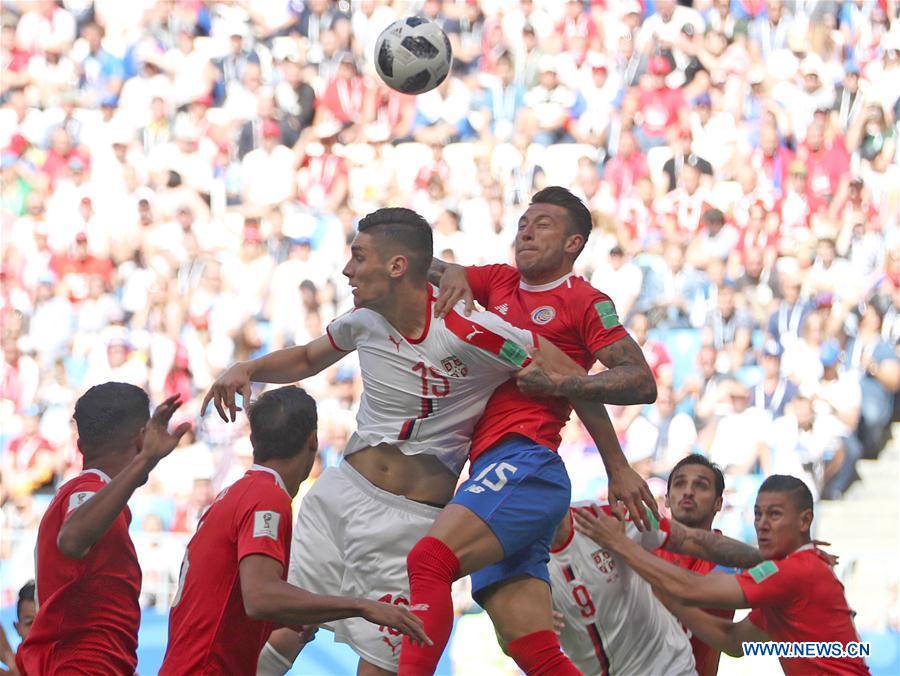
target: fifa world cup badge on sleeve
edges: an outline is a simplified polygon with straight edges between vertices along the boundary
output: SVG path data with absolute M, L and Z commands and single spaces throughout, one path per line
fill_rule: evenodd
M 758 584 L 778 572 L 778 567 L 774 561 L 767 560 L 748 570 L 748 574 L 752 577 L 754 581 Z
M 254 526 L 253 537 L 268 537 L 274 540 L 278 539 L 278 530 L 280 518 L 280 514 L 274 511 L 261 510 L 254 513 Z

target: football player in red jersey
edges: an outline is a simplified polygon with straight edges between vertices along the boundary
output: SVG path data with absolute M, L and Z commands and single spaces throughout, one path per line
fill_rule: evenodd
M 36 613 L 34 622 L 15 659 L 22 674 L 79 673 L 85 674 L 134 673 L 137 663 L 137 640 L 140 618 L 139 595 L 141 584 L 141 571 L 128 530 L 131 516 L 126 504 L 136 488 L 142 485 L 155 465 L 173 450 L 190 425 L 186 422 L 170 433 L 166 427 L 180 403 L 175 395 L 159 406 L 150 419 L 148 394 L 133 385 L 110 382 L 90 388 L 76 403 L 74 417 L 78 431 L 78 446 L 84 457 L 84 471 L 61 487 L 41 521 L 36 549 Z
M 810 533 L 813 516 L 813 500 L 808 487 L 798 478 L 785 475 L 771 475 L 760 486 L 754 510 L 759 550 L 769 559 L 737 575 L 713 571 L 704 576 L 675 566 L 647 552 L 625 537 L 619 522 L 603 515 L 574 514 L 576 528 L 617 553 L 637 572 L 671 600 L 670 607 L 679 619 L 708 645 L 736 657 L 744 656 L 743 642 L 837 642 L 843 646 L 859 640 L 842 585 L 836 577 L 826 556 L 816 549 Z M 863 658 L 846 656 L 810 657 L 779 658 L 786 675 L 818 673 L 841 674 L 869 674 Z M 753 609 L 745 619 L 737 623 L 705 613 L 691 606 Z
M 414 646 L 404 641 L 399 673 L 408 676 L 433 673 L 452 628 L 451 583 L 471 572 L 474 597 L 487 609 L 512 658 L 527 674 L 578 672 L 561 651 L 553 629 L 547 564 L 553 535 L 569 507 L 571 491 L 565 468 L 555 451 L 560 442 L 560 431 L 571 413 L 571 400 L 601 404 L 638 404 L 654 402 L 657 387 L 641 350 L 621 325 L 612 300 L 572 273 L 574 262 L 583 249 L 592 228 L 591 214 L 582 202 L 564 187 L 552 186 L 537 192 L 520 220 L 515 241 L 516 267 L 497 265 L 462 268 L 435 261 L 432 265 L 432 282 L 440 281 L 442 293 L 434 312 L 440 316 L 465 297 L 470 307 L 472 299 L 519 327 L 529 329 L 549 340 L 587 371 L 599 359 L 608 369 L 595 375 L 552 373 L 536 351 L 532 363 L 516 379 L 496 389 L 475 429 L 470 452 L 470 475 L 424 537 L 412 549 L 407 560 L 413 607 L 417 606 L 435 646 Z M 651 527 L 640 502 L 644 501 L 656 513 L 656 504 L 645 484 L 628 466 L 618 448 L 601 448 L 610 479 L 610 500 L 623 499 L 636 524 Z
M 679 461 L 669 475 L 666 501 L 673 520 L 693 528 L 710 531 L 716 514 L 721 510 L 725 484 L 722 470 L 702 455 L 692 454 Z M 709 646 L 693 634 L 690 639 L 698 676 L 713 676 L 717 673 L 720 656 L 720 651 Z M 656 551 L 658 556 L 686 569 L 704 575 L 717 568 L 716 564 L 695 556 L 680 554 L 664 549 Z M 710 608 L 704 611 L 713 615 L 731 620 L 734 615 L 734 609 Z
M 266 392 L 249 409 L 254 465 L 239 481 L 222 491 L 201 519 L 183 559 L 178 590 L 170 612 L 168 649 L 159 674 L 256 674 L 258 657 L 275 625 L 300 627 L 350 617 L 361 617 L 375 624 L 393 628 L 417 641 L 427 641 L 421 621 L 404 608 L 364 599 L 313 594 L 286 582 L 291 542 L 291 501 L 313 465 L 318 446 L 316 403 L 300 388 L 289 386 Z

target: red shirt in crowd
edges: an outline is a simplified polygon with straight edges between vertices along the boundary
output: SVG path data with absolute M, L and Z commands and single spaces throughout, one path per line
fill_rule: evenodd
M 675 125 L 678 121 L 678 115 L 680 110 L 685 107 L 684 95 L 680 89 L 673 89 L 666 87 L 642 91 L 639 98 L 639 109 L 642 113 L 642 129 L 648 135 L 654 137 L 661 137 L 666 133 L 667 129 Z
M 104 486 L 110 478 L 98 470 L 88 469 L 62 486 L 52 501 L 40 524 L 36 549 L 36 603 L 38 611 L 29 634 L 17 652 L 17 665 L 23 674 L 38 676 L 59 673 L 104 674 L 133 674 L 137 665 L 137 641 L 140 616 L 139 596 L 142 576 L 136 553 L 128 531 L 131 515 L 127 507 L 82 559 L 74 559 L 63 555 L 58 549 L 57 540 L 61 527 L 70 514 Z
M 797 157 L 804 162 L 809 173 L 809 185 L 812 192 L 818 197 L 825 198 L 836 193 L 841 177 L 850 170 L 850 156 L 847 151 L 842 137 L 838 137 L 829 143 L 823 143 L 818 150 L 814 151 L 805 143 L 800 148 Z
M 853 622 L 853 612 L 847 604 L 843 586 L 836 577 L 831 567 L 815 549 L 812 544 L 808 544 L 782 559 L 764 562 L 735 576 L 752 608 L 748 619 L 767 634 L 773 641 L 792 642 L 839 642 L 844 645 L 860 641 Z M 779 658 L 786 676 L 800 674 L 869 674 L 868 668 L 862 658 Z
M 282 579 L 286 579 L 291 542 L 291 499 L 280 476 L 270 468 L 254 465 L 241 479 L 221 492 L 202 518 L 196 533 L 188 545 L 182 565 L 179 587 L 170 612 L 168 648 L 159 674 L 255 674 L 259 654 L 274 627 L 272 623 L 249 618 L 245 612 L 240 583 L 240 562 L 249 555 L 264 555 L 282 564 Z
M 553 343 L 577 363 L 586 369 L 593 365 L 597 351 L 627 336 L 616 314 L 611 300 L 580 277 L 569 274 L 554 282 L 538 286 L 526 285 L 517 269 L 506 264 L 466 267 L 467 279 L 475 299 L 485 308 L 499 315 L 515 326 L 533 331 Z M 521 435 L 556 451 L 561 440 L 560 431 L 572 410 L 567 400 L 553 397 L 531 398 L 523 396 L 511 379 L 494 392 L 474 430 L 470 456 L 471 461 L 508 435 Z

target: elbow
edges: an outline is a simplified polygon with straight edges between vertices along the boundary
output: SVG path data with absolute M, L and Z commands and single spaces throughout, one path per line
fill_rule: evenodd
M 60 532 L 57 539 L 57 548 L 65 557 L 77 560 L 83 558 L 89 550 L 78 545 L 78 544 L 64 527 Z
M 646 374 L 641 380 L 641 385 L 639 389 L 641 400 L 636 403 L 645 404 L 652 404 L 656 401 L 658 393 L 657 385 L 652 373 L 648 369 Z
M 261 621 L 269 621 L 274 619 L 274 611 L 270 602 L 270 597 L 264 589 L 256 589 L 244 590 L 242 584 L 242 596 L 245 613 L 251 619 Z

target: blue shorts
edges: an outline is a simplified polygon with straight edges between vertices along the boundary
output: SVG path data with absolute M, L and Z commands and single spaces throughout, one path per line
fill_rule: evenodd
M 478 457 L 470 468 L 470 478 L 460 486 L 450 504 L 462 505 L 477 515 L 488 525 L 503 547 L 505 558 L 472 574 L 473 596 L 478 600 L 478 594 L 489 586 L 516 576 L 526 575 L 549 582 L 548 565 L 550 546 L 556 530 L 569 509 L 571 494 L 570 481 L 562 459 L 555 452 L 524 437 L 517 436 L 493 447 Z

